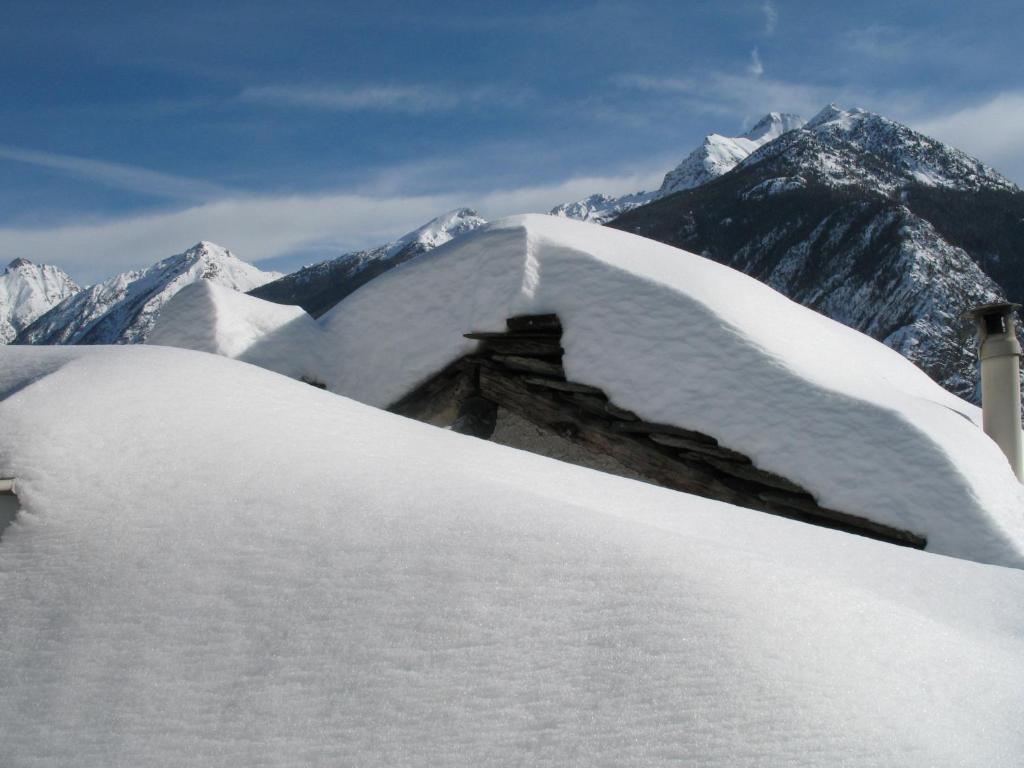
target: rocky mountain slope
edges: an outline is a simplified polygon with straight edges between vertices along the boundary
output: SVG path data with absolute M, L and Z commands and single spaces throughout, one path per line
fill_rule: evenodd
M 183 253 L 167 258 L 148 268 L 124 273 L 80 291 L 62 301 L 22 330 L 16 337 L 16 344 L 92 344 L 137 343 L 145 340 L 161 307 L 182 287 L 199 280 L 209 280 L 217 284 L 244 292 L 277 278 L 281 273 L 263 271 L 237 258 L 229 251 L 215 244 L 203 241 Z
M 431 250 L 486 223 L 473 209 L 461 208 L 442 215 L 393 242 L 363 251 L 348 253 L 334 259 L 309 266 L 250 291 L 251 295 L 281 304 L 299 305 L 314 317 L 320 316 L 346 296 L 379 275 L 420 254 Z
M 976 400 L 977 375 L 972 340 L 959 319 L 962 312 L 976 304 L 1005 297 L 1018 300 L 1024 292 L 1024 272 L 1014 246 L 1024 241 L 1024 192 L 995 171 L 968 155 L 876 114 L 830 105 L 800 129 L 784 132 L 749 155 L 732 170 L 704 184 L 666 196 L 619 216 L 609 225 L 697 252 L 757 277 L 793 299 L 872 336 L 903 353 L 951 391 Z
M 26 327 L 53 307 L 79 291 L 79 286 L 60 268 L 50 265 L 37 265 L 24 258 L 17 258 L 9 263 L 0 277 L 0 343 L 9 343 Z
M 660 188 L 653 191 L 635 193 L 616 198 L 603 194 L 596 194 L 581 200 L 556 206 L 549 212 L 553 215 L 598 223 L 605 223 L 627 211 L 674 193 L 699 186 L 728 172 L 757 149 L 787 132 L 802 126 L 805 121 L 798 116 L 785 113 L 771 112 L 755 124 L 750 130 L 738 137 L 727 137 L 712 133 L 675 168 L 667 173 Z

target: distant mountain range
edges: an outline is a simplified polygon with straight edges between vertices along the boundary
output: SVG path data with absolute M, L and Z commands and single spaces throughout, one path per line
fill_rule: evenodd
M 0 343 L 9 343 L 36 319 L 61 302 L 79 291 L 79 286 L 60 268 L 50 265 L 37 265 L 24 258 L 17 258 L 10 262 L 0 276 Z
M 404 262 L 441 245 L 486 223 L 473 209 L 461 208 L 442 215 L 393 242 L 366 250 L 345 254 L 334 259 L 309 266 L 249 291 L 251 295 L 281 304 L 299 305 L 314 317 L 318 317 L 359 287 L 386 271 Z
M 750 274 L 797 301 L 880 340 L 908 357 L 951 391 L 977 401 L 977 375 L 973 346 L 960 321 L 961 313 L 973 305 L 1006 297 L 1019 298 L 1024 290 L 1024 271 L 1016 250 L 1024 239 L 1024 191 L 973 157 L 874 113 L 829 106 L 801 127 L 788 130 L 751 153 L 729 171 L 701 185 L 666 196 L 616 217 L 609 225 L 696 252 Z
M 977 401 L 977 373 L 972 341 L 960 321 L 961 312 L 973 305 L 998 299 L 1024 297 L 1024 269 L 1016 251 L 1024 240 L 1024 193 L 1004 176 L 964 153 L 874 113 L 830 105 L 808 121 L 791 114 L 770 113 L 739 137 L 711 134 L 665 177 L 660 189 L 617 197 L 600 194 L 555 207 L 551 213 L 615 227 L 697 252 L 752 275 L 799 302 L 877 338 L 908 357 L 954 393 Z M 102 343 L 143 341 L 159 308 L 180 286 L 204 278 L 281 304 L 297 304 L 316 317 L 379 274 L 486 223 L 474 210 L 464 208 L 447 213 L 393 242 L 312 265 L 286 276 L 262 272 L 207 242 L 143 271 L 127 273 L 82 291 L 55 267 L 33 267 L 35 278 L 7 278 L 0 286 L 0 332 L 20 343 Z
M 16 344 L 93 344 L 138 343 L 145 340 L 161 307 L 183 286 L 202 279 L 237 290 L 246 291 L 280 277 L 280 273 L 262 271 L 234 256 L 230 251 L 208 242 L 200 242 L 183 253 L 167 258 L 146 269 L 122 273 L 106 281 L 72 293 L 22 329 L 14 339 Z
M 750 130 L 738 137 L 727 137 L 716 134 L 706 136 L 701 146 L 692 151 L 680 164 L 666 174 L 660 189 L 649 192 L 639 192 L 615 198 L 598 192 L 582 200 L 556 206 L 549 212 L 554 215 L 603 224 L 628 211 L 675 193 L 700 186 L 728 172 L 757 149 L 788 131 L 801 127 L 805 121 L 796 115 L 771 112 L 755 124 Z

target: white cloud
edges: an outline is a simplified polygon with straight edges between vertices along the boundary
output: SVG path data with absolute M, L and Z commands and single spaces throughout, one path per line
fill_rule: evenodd
M 446 211 L 464 205 L 474 206 L 488 219 L 521 212 L 545 212 L 555 205 L 601 191 L 616 195 L 658 185 L 661 173 L 612 177 L 578 177 L 552 184 L 497 190 L 474 196 L 454 193 L 384 197 L 347 193 L 312 196 L 262 197 L 220 200 L 176 211 L 38 229 L 0 228 L 0 255 L 28 257 L 39 262 L 58 264 L 83 283 L 101 280 L 123 270 L 144 266 L 183 250 L 201 239 L 217 242 L 253 263 L 304 250 L 326 250 L 336 253 L 386 242 Z
M 772 36 L 777 28 L 778 16 L 777 10 L 771 0 L 765 0 L 761 7 L 762 12 L 764 16 L 764 33 L 768 36 Z
M 643 75 L 625 75 L 615 78 L 615 83 L 622 87 L 648 92 L 676 94 L 692 110 L 708 114 L 739 117 L 776 111 L 794 112 L 808 117 L 816 113 L 825 105 L 833 101 L 851 104 L 861 104 L 867 101 L 846 89 L 768 79 L 750 72 L 742 75 L 712 71 L 700 78 L 678 77 L 655 77 Z
M 1024 182 L 1024 143 L 1021 138 L 1024 134 L 1024 91 L 1010 91 L 998 94 L 981 103 L 964 108 L 949 114 L 909 121 L 913 127 L 928 135 L 957 147 L 983 160 L 1019 183 Z
M 524 91 L 504 90 L 493 87 L 459 88 L 447 86 L 414 84 L 410 85 L 372 85 L 350 86 L 328 85 L 316 86 L 296 85 L 258 86 L 245 88 L 238 97 L 241 101 L 264 105 L 345 111 L 382 111 L 418 114 L 449 111 L 460 107 L 490 103 L 515 104 L 527 97 Z
M 751 59 L 747 69 L 748 74 L 758 78 L 762 76 L 764 72 L 764 67 L 759 54 L 758 48 L 756 47 L 752 49 L 750 57 Z
M 158 172 L 133 166 L 23 148 L 0 145 L 0 159 L 28 164 L 53 170 L 115 188 L 138 192 L 158 197 L 182 200 L 199 201 L 215 199 L 230 194 L 227 189 L 217 184 Z

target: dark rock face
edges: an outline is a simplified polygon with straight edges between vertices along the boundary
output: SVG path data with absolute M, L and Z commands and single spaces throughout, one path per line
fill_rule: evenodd
M 362 251 L 346 254 L 334 259 L 309 266 L 250 291 L 250 295 L 280 304 L 298 305 L 314 317 L 319 317 L 348 295 L 378 276 L 455 238 L 476 230 L 487 223 L 473 209 L 460 208 L 441 215 L 392 243 Z
M 415 242 L 389 252 L 389 246 L 346 255 L 336 259 L 307 267 L 250 291 L 250 295 L 280 304 L 300 306 L 313 317 L 319 317 L 351 293 L 374 278 L 428 250 L 423 244 Z
M 824 112 L 802 129 L 790 131 L 760 149 L 732 171 L 702 186 L 666 197 L 620 216 L 609 225 L 698 253 L 751 275 L 801 303 L 876 338 L 914 361 L 947 389 L 976 401 L 977 377 L 972 337 L 959 316 L 972 305 L 1024 295 L 1024 273 L 1017 249 L 1024 240 L 1024 192 L 976 160 L 875 114 L 840 112 L 840 119 Z

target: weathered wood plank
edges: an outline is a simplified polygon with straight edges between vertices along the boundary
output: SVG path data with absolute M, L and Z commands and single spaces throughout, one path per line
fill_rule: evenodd
M 508 339 L 529 339 L 554 340 L 559 339 L 554 334 L 541 331 L 475 331 L 462 334 L 465 338 L 483 341 L 488 341 Z
M 559 317 L 555 314 L 543 314 L 541 315 L 526 315 L 511 317 L 506 320 L 506 326 L 509 331 L 541 331 L 546 333 L 562 335 L 562 326 Z
M 609 416 L 605 410 L 607 403 L 603 398 L 576 392 L 565 392 L 559 395 L 569 406 L 580 408 L 586 412 L 605 421 L 609 421 Z
M 742 463 L 750 463 L 750 459 L 745 455 L 724 447 L 707 443 L 676 435 L 654 433 L 649 435 L 650 439 L 658 444 L 681 449 L 688 452 L 695 452 L 704 456 L 708 456 L 731 462 Z
M 619 407 L 610 401 L 605 404 L 605 409 L 606 413 L 615 419 L 627 421 L 639 421 L 639 417 L 635 413 Z
M 492 354 L 561 358 L 564 352 L 557 339 L 549 338 L 543 338 L 507 337 L 502 335 L 485 339 L 478 339 L 481 341 L 480 352 Z M 467 338 L 473 337 L 467 334 Z
M 514 355 L 500 355 L 496 354 L 491 357 L 496 362 L 513 370 L 556 377 L 564 380 L 564 370 L 560 362 L 555 362 L 550 360 Z
M 771 506 L 770 512 L 789 513 L 811 522 L 868 537 L 918 549 L 925 549 L 928 540 L 919 534 L 885 525 L 868 519 L 820 506 L 807 493 L 797 496 L 783 492 L 765 491 L 758 495 Z
M 725 461 L 708 455 L 704 460 L 716 469 L 730 476 L 759 485 L 795 493 L 806 493 L 805 489 L 786 479 L 775 474 L 759 469 L 749 463 L 738 463 L 731 461 Z
M 610 429 L 605 420 L 590 417 L 579 410 L 570 409 L 554 392 L 529 388 L 521 378 L 509 377 L 496 370 L 480 370 L 480 394 L 535 424 L 611 457 L 629 469 L 662 486 L 758 508 L 766 507 L 756 496 L 745 496 L 717 479 L 713 471 L 701 462 L 688 463 L 680 457 L 666 453 L 653 444 L 644 444 L 629 435 L 619 434 Z
M 629 434 L 640 434 L 647 435 L 654 434 L 671 435 L 686 438 L 693 441 L 711 445 L 717 445 L 717 440 L 702 433 L 677 427 L 672 425 L 660 424 L 642 421 L 617 421 L 612 422 L 611 426 L 614 431 Z
M 591 386 L 567 381 L 530 376 L 524 376 L 523 380 L 525 384 L 566 392 L 585 394 L 606 399 L 602 390 Z

